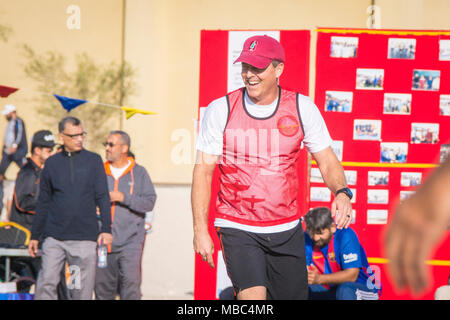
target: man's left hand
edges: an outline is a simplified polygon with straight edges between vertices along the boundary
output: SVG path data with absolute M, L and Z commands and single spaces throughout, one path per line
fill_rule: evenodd
M 113 240 L 113 238 L 112 234 L 108 233 L 103 233 L 99 234 L 97 242 L 100 245 L 108 245 L 112 244 Z
M 332 204 L 331 209 L 332 217 L 335 217 L 336 225 L 338 229 L 347 228 L 350 224 L 352 220 L 352 208 L 350 200 L 348 196 L 343 193 L 339 193 L 335 198 Z

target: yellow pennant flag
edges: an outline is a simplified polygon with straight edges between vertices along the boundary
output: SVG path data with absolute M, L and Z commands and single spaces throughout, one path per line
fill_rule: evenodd
M 142 114 L 146 114 L 155 115 L 158 113 L 143 110 L 129 107 L 124 106 L 120 107 L 120 108 L 126 112 L 126 118 L 127 120 L 133 116 L 133 115 L 137 113 Z

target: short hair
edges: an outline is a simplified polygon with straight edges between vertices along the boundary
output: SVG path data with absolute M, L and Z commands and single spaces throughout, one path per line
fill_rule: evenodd
M 59 133 L 62 133 L 65 129 L 67 123 L 69 123 L 73 125 L 73 126 L 77 126 L 81 125 L 81 121 L 78 118 L 70 116 L 66 116 L 68 117 L 65 117 L 59 122 L 58 127 Z
M 129 135 L 125 132 L 121 130 L 112 130 L 109 135 L 119 135 L 122 142 L 122 144 L 127 145 L 130 149 L 131 144 L 131 140 Z
M 282 61 L 276 60 L 272 60 L 272 62 L 271 62 L 274 68 L 276 68 L 280 63 L 284 63 Z
M 307 233 L 311 235 L 318 234 L 322 233 L 322 230 L 328 229 L 332 226 L 333 222 L 333 218 L 332 218 L 330 209 L 326 207 L 319 207 L 309 210 L 305 216 L 304 219 L 306 225 L 306 229 Z

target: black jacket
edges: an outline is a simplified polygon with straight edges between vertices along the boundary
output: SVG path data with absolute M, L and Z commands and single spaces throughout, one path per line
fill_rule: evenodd
M 10 220 L 19 224 L 31 231 L 31 228 L 35 212 L 36 204 L 39 192 L 39 180 L 41 169 L 31 158 L 27 158 L 26 164 L 22 167 L 17 176 L 15 184 L 13 199 L 13 204 L 11 210 Z
M 41 236 L 45 237 L 49 236 L 59 240 L 87 240 L 96 241 L 98 236 L 99 232 L 111 233 L 111 208 L 106 176 L 102 160 L 98 154 L 82 149 L 81 151 L 69 153 L 64 150 L 47 159 L 40 178 L 39 195 L 36 210 L 36 214 L 33 222 L 31 239 L 39 240 Z M 99 231 L 96 210 L 96 206 L 100 208 L 101 229 Z

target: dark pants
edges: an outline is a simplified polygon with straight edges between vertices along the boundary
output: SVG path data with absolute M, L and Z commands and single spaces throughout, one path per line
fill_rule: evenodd
M 12 162 L 15 162 L 20 169 L 24 164 L 26 160 L 25 156 L 27 155 L 22 153 L 24 152 L 18 152 L 11 154 L 7 154 L 4 150 L 2 153 L 2 158 L 0 164 L 0 175 L 4 175 L 9 166 Z
M 120 252 L 108 253 L 107 258 L 107 268 L 96 268 L 95 295 L 97 300 L 114 300 L 117 294 L 119 294 L 121 300 L 141 300 L 141 268 L 142 248 L 122 248 Z
M 245 289 L 256 286 L 264 286 L 267 290 L 267 299 L 304 300 L 308 299 L 307 274 L 305 253 L 304 234 L 300 225 L 290 230 L 282 232 L 265 234 L 255 233 L 229 228 L 219 228 L 218 233 L 227 270 L 236 293 Z
M 320 285 L 309 285 L 309 300 L 378 300 L 379 298 L 378 294 L 376 289 L 370 289 L 362 283 L 356 282 L 346 282 L 339 285 L 334 286 L 328 289 Z

